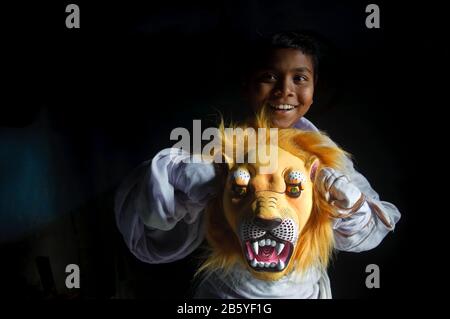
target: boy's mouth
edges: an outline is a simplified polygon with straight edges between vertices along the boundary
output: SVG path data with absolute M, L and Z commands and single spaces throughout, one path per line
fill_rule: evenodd
M 282 111 L 284 112 L 292 110 L 297 107 L 297 105 L 285 104 L 271 104 L 269 103 L 270 108 L 275 111 Z

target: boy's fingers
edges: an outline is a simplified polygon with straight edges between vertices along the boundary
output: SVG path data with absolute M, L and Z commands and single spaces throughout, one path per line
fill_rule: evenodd
M 325 192 L 328 192 L 333 185 L 337 179 L 345 175 L 339 174 L 333 169 L 327 167 L 322 169 L 319 173 L 317 178 L 319 183 L 321 183 Z

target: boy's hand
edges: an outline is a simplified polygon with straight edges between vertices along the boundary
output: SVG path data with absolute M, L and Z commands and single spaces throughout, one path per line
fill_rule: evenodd
M 350 214 L 356 212 L 365 202 L 364 196 L 358 188 L 351 182 L 347 176 L 337 172 L 334 169 L 326 167 L 319 171 L 316 179 L 316 183 L 319 183 L 319 189 L 320 191 L 327 201 L 337 208 L 338 213 L 342 215 Z
M 190 162 L 186 163 L 180 162 L 177 166 L 172 175 L 173 185 L 175 189 L 180 191 L 187 195 L 190 200 L 197 203 L 206 200 L 217 192 L 216 174 L 215 169 L 213 164 L 201 163 L 194 163 Z

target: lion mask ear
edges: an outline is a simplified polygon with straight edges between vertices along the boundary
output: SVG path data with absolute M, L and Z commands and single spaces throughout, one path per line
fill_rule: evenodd
M 231 158 L 226 155 L 226 154 L 222 152 L 217 154 L 216 154 L 214 158 L 214 162 L 216 163 L 216 172 L 218 173 L 225 178 L 228 174 L 228 173 L 234 165 L 234 163 Z
M 314 182 L 317 174 L 320 163 L 319 159 L 315 158 L 313 162 L 310 166 L 309 174 L 310 176 L 311 181 Z
M 227 169 L 229 170 L 234 166 L 234 162 L 232 158 L 227 155 L 226 153 L 222 152 L 218 152 L 214 157 L 214 161 L 215 163 L 226 164 Z

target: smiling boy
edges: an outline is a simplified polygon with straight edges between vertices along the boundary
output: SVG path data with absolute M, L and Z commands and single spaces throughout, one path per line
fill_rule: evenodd
M 312 58 L 301 51 L 293 48 L 278 48 L 270 56 L 266 65 L 260 68 L 251 75 L 247 90 L 248 99 L 251 107 L 254 111 L 258 111 L 262 106 L 266 104 L 270 113 L 270 117 L 274 126 L 280 128 L 284 128 L 293 127 L 308 111 L 313 101 L 315 73 Z
M 140 260 L 150 263 L 165 263 L 178 260 L 193 252 L 204 241 L 204 210 L 208 201 L 216 192 L 216 176 L 213 164 L 188 163 L 189 154 L 180 151 L 174 158 L 171 148 L 160 151 L 151 161 L 145 162 L 126 179 L 119 189 L 116 197 L 115 208 L 117 224 L 131 252 Z M 288 32 L 274 35 L 259 51 L 259 56 L 250 67 L 245 87 L 245 99 L 254 111 L 266 108 L 273 126 L 280 128 L 294 127 L 306 131 L 319 131 L 305 116 L 313 103 L 314 89 L 318 76 L 318 46 L 314 39 L 303 33 Z M 352 162 L 347 158 L 345 173 L 327 167 L 318 172 L 315 182 L 321 184 L 322 195 L 335 206 L 341 217 L 333 221 L 335 248 L 344 251 L 360 252 L 376 247 L 395 226 L 401 215 L 394 205 L 381 201 L 364 176 L 354 170 Z M 286 283 L 283 289 L 272 290 L 266 284 L 249 277 L 241 286 L 234 286 L 225 291 L 218 292 L 214 287 L 223 287 L 227 285 L 227 281 L 219 276 L 203 281 L 195 296 L 226 298 L 239 297 L 254 298 L 332 298 L 327 273 L 305 278 L 283 278 Z M 247 276 L 246 272 L 239 272 L 239 276 Z M 257 287 L 265 287 L 256 294 Z

